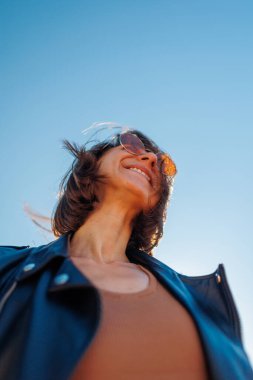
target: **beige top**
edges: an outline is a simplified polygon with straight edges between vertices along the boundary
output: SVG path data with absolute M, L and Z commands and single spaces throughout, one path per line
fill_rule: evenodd
M 195 325 L 191 317 L 184 307 L 159 283 L 151 272 L 139 264 L 133 264 L 149 275 L 149 286 L 144 290 L 134 293 L 118 293 L 106 290 L 100 289 L 102 300 L 102 316 L 98 330 L 93 340 L 75 369 L 70 380 L 168 380 L 207 380 L 208 378 L 202 347 Z

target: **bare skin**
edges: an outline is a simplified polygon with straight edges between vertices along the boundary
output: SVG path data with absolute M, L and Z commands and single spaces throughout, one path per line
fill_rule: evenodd
M 146 288 L 148 284 L 148 276 L 136 265 L 129 262 L 125 252 L 131 233 L 133 220 L 140 212 L 154 206 L 159 198 L 159 187 L 156 180 L 160 175 L 157 168 L 157 158 L 154 153 L 143 151 L 143 155 L 133 156 L 120 146 L 111 149 L 104 154 L 100 160 L 100 173 L 108 175 L 108 179 L 99 189 L 98 197 L 100 201 L 93 212 L 81 227 L 75 233 L 69 245 L 69 254 L 72 261 L 84 275 L 88 277 L 98 288 L 123 293 L 137 292 Z M 148 181 L 142 174 L 132 171 L 129 166 L 139 165 L 148 170 L 153 182 Z

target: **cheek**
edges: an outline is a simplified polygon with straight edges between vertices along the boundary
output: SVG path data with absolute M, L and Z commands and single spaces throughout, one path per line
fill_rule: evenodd
M 119 174 L 117 171 L 117 161 L 116 163 L 114 157 L 108 156 L 109 157 L 104 157 L 104 159 L 100 161 L 99 166 L 98 174 L 106 177 L 105 183 L 114 185 L 118 183 L 119 181 Z
M 163 178 L 160 173 L 157 172 L 154 178 L 153 185 L 155 191 L 160 194 L 162 193 L 163 182 Z
M 106 157 L 102 157 L 98 162 L 99 167 L 98 172 L 99 174 L 108 175 L 109 175 L 111 170 L 113 166 L 112 159 L 108 156 L 104 156 Z
M 156 185 L 155 191 L 151 198 L 154 205 L 154 206 L 157 205 L 157 204 L 160 200 L 165 189 L 162 180 L 160 181 L 158 181 Z
M 160 200 L 161 196 L 160 194 L 155 194 L 151 199 L 152 206 L 151 204 L 151 206 L 152 208 L 156 206 Z

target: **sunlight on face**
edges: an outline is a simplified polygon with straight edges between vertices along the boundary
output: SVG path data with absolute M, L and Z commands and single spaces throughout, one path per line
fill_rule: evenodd
M 129 207 L 134 207 L 137 211 L 147 210 L 155 206 L 160 197 L 160 187 L 161 177 L 156 164 L 156 155 L 151 152 L 147 152 L 143 151 L 143 154 L 137 156 L 128 152 L 121 146 L 117 146 L 107 151 L 99 160 L 100 167 L 99 169 L 99 173 L 107 176 L 106 184 L 100 192 L 100 198 L 104 199 L 108 196 L 113 196 L 115 200 L 121 199 L 125 204 L 129 203 Z

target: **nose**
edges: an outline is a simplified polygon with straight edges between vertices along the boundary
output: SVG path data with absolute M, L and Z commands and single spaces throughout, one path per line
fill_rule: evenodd
M 151 152 L 148 152 L 146 151 L 138 157 L 140 157 L 140 160 L 145 161 L 143 160 L 148 160 L 152 168 L 156 166 L 157 164 L 157 155 L 155 153 Z

